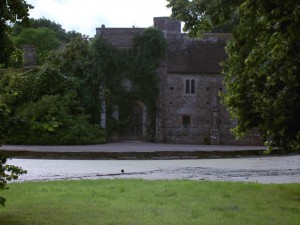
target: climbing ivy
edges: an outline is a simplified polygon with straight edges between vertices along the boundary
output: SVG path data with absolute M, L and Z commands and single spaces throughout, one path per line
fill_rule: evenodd
M 79 37 L 73 40 L 62 50 L 50 53 L 44 64 L 29 72 L 8 73 L 0 77 L 0 102 L 2 115 L 11 119 L 3 121 L 6 128 L 0 138 L 3 143 L 26 144 L 78 144 L 101 143 L 109 139 L 113 131 L 118 131 L 129 122 L 130 112 L 127 117 L 116 119 L 113 115 L 115 111 L 122 111 L 131 110 L 138 101 L 143 103 L 147 108 L 148 118 L 147 124 L 149 139 L 153 139 L 155 132 L 156 101 L 159 93 L 157 70 L 160 62 L 166 51 L 166 41 L 161 31 L 150 27 L 134 38 L 132 48 L 126 51 L 117 49 L 109 45 L 100 36 L 90 40 L 85 37 Z M 100 128 L 101 120 L 101 105 L 105 101 L 106 121 L 105 132 Z M 130 89 L 124 85 L 125 80 L 130 83 Z
M 155 133 L 156 103 L 159 91 L 157 70 L 162 59 L 165 54 L 167 46 L 167 43 L 161 31 L 154 28 L 148 28 L 141 33 L 136 35 L 133 41 L 133 48 L 125 50 L 119 50 L 110 55 L 115 59 L 111 61 L 109 68 L 115 68 L 116 62 L 118 70 L 116 74 L 109 75 L 109 79 L 105 79 L 105 83 L 107 110 L 107 125 L 108 133 L 115 131 L 119 132 L 129 122 L 131 114 L 131 110 L 137 102 L 141 102 L 146 106 L 148 115 L 147 128 L 148 140 L 153 140 Z M 123 117 L 121 116 L 118 121 L 111 115 L 116 107 L 121 112 L 123 112 Z M 127 86 L 123 84 L 127 82 Z
M 141 101 L 146 105 L 148 112 L 149 121 L 147 129 L 148 134 L 150 139 L 154 139 L 155 132 L 156 104 L 159 92 L 159 79 L 157 74 L 157 70 L 159 66 L 160 62 L 165 54 L 167 47 L 167 43 L 161 31 L 157 29 L 153 28 L 147 28 L 144 32 L 140 34 L 135 37 L 134 42 L 132 54 L 131 67 L 129 77 L 133 84 L 133 89 L 137 99 Z
M 93 96 L 98 96 L 97 104 L 92 104 L 91 107 L 95 110 L 92 117 L 95 122 L 99 123 L 101 106 L 101 101 L 105 100 L 106 120 L 106 132 L 109 138 L 114 131 L 119 133 L 124 126 L 126 126 L 130 119 L 131 110 L 138 101 L 143 102 L 147 108 L 148 116 L 147 126 L 148 140 L 153 140 L 155 133 L 156 102 L 159 92 L 157 70 L 159 66 L 160 62 L 166 51 L 167 43 L 161 31 L 153 28 L 148 28 L 141 33 L 136 35 L 133 40 L 133 47 L 126 50 L 117 49 L 109 45 L 105 40 L 100 37 L 96 37 L 91 43 L 90 50 L 90 59 L 91 65 L 87 73 L 87 78 L 91 81 L 88 91 L 90 93 L 94 93 Z M 113 115 L 115 111 L 123 112 L 128 117 L 119 117 L 117 120 Z M 124 82 L 129 84 L 130 87 L 124 85 Z

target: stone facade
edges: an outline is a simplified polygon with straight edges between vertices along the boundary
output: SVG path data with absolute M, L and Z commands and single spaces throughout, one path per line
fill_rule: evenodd
M 168 17 L 156 17 L 154 20 L 154 27 L 159 29 L 163 32 L 168 44 L 168 49 L 165 57 L 161 62 L 158 72 L 160 80 L 160 92 L 157 101 L 156 135 L 155 142 L 180 143 L 205 144 L 228 144 L 253 145 L 262 144 L 259 136 L 253 134 L 237 142 L 229 130 L 234 127 L 237 122 L 231 120 L 229 114 L 221 103 L 219 93 L 225 91 L 220 63 L 227 57 L 224 49 L 226 42 L 230 36 L 229 34 L 205 34 L 203 38 L 190 38 L 185 34 L 181 32 L 181 23 Z M 96 29 L 96 34 L 101 36 L 111 44 L 118 48 L 130 48 L 132 44 L 132 40 L 135 34 L 142 32 L 145 28 L 106 28 L 103 24 L 102 27 Z

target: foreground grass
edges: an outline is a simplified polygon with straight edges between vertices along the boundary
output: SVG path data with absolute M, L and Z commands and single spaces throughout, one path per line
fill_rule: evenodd
M 117 224 L 194 224 L 284 224 L 299 224 L 300 218 L 300 184 L 268 185 L 249 183 L 212 182 L 187 181 L 185 180 L 167 181 L 122 180 L 84 180 L 80 181 L 61 181 L 14 183 L 9 185 L 10 189 L 0 193 L 8 200 L 5 208 L 0 208 L 0 225 L 40 225 L 49 224 L 62 225 Z

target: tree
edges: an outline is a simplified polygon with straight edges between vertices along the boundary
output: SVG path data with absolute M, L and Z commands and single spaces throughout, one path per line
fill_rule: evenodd
M 89 123 L 89 117 L 84 111 L 79 94 L 81 80 L 69 71 L 69 74 L 63 71 L 60 63 L 56 61 L 60 55 L 58 51 L 56 58 L 54 52 L 51 59 L 41 66 L 33 70 L 26 72 L 14 72 L 6 73 L 0 77 L 0 103 L 3 107 L 3 130 L 0 141 L 9 144 L 88 144 L 104 143 L 105 139 L 105 132 L 96 124 Z M 77 64 L 76 59 L 72 63 Z
M 81 34 L 73 30 L 71 31 L 66 32 L 66 30 L 62 28 L 63 27 L 59 24 L 53 21 L 47 19 L 43 17 L 38 19 L 30 18 L 29 23 L 29 27 L 34 29 L 43 28 L 47 28 L 54 32 L 56 37 L 60 42 L 64 43 L 68 43 L 71 39 L 82 36 L 81 35 Z M 25 27 L 21 24 L 16 24 L 12 27 L 11 34 L 12 36 L 16 36 L 20 35 L 20 34 L 24 28 L 28 28 L 28 26 L 25 26 Z
M 166 6 L 172 8 L 172 16 L 177 19 L 184 22 L 183 31 L 188 32 L 190 36 L 196 37 L 201 35 L 204 31 L 210 31 L 218 28 L 222 26 L 234 25 L 238 23 L 237 13 L 239 5 L 245 1 L 243 0 L 166 0 L 170 3 Z M 232 27 L 227 29 L 228 31 L 232 30 Z
M 172 16 L 185 22 L 184 30 L 189 31 L 191 35 L 196 36 L 217 26 L 231 20 L 235 15 L 239 17 L 239 22 L 233 30 L 232 36 L 226 48 L 228 59 L 222 64 L 225 77 L 225 83 L 227 91 L 224 95 L 224 102 L 232 116 L 238 120 L 238 124 L 233 131 L 238 137 L 243 135 L 252 128 L 258 128 L 264 139 L 271 145 L 285 148 L 300 149 L 300 120 L 299 116 L 300 108 L 300 73 L 299 69 L 300 51 L 300 4 L 298 0 L 289 0 L 285 1 L 277 0 L 272 1 L 256 0 L 212 0 L 208 1 L 192 0 L 168 0 L 168 7 L 172 7 Z
M 9 62 L 9 57 L 11 53 L 14 49 L 10 40 L 8 36 L 9 29 L 11 24 L 18 23 L 27 23 L 29 14 L 28 13 L 29 9 L 34 8 L 23 0 L 6 0 L 0 2 L 0 65 L 4 64 L 6 67 Z M 6 165 L 7 157 L 0 156 L 0 190 L 6 189 L 7 182 L 13 179 L 17 179 L 19 175 L 25 173 L 25 171 L 18 167 L 11 165 Z M 4 130 L 7 125 L 14 119 L 9 116 L 9 111 L 5 104 L 0 101 L 0 138 L 3 136 Z M 0 196 L 0 204 L 4 206 L 6 199 Z
M 7 121 L 3 130 L 4 134 L 0 139 L 3 143 L 26 144 L 80 144 L 103 143 L 106 137 L 110 135 L 113 129 L 119 129 L 121 123 L 125 123 L 127 118 L 123 121 L 116 121 L 113 115 L 116 108 L 131 108 L 129 105 L 143 100 L 147 108 L 149 117 L 149 134 L 154 132 L 156 105 L 156 99 L 158 95 L 158 85 L 157 70 L 161 58 L 165 54 L 166 46 L 166 41 L 161 31 L 151 27 L 135 37 L 133 48 L 126 51 L 119 50 L 108 44 L 101 37 L 97 37 L 92 40 L 84 36 L 75 38 L 62 49 L 57 51 L 51 51 L 42 65 L 26 72 L 15 72 L 7 73 L 0 77 L 0 104 L 4 105 L 7 117 L 14 118 L 11 122 Z M 101 115 L 101 105 L 105 100 L 106 124 L 106 131 L 100 129 Z M 124 87 L 124 79 L 132 83 L 131 88 Z
M 37 50 L 37 56 L 38 64 L 41 64 L 45 59 L 49 51 L 56 49 L 62 44 L 56 36 L 55 32 L 48 28 L 42 28 L 25 28 L 21 30 L 20 34 L 16 36 L 12 36 L 11 38 L 14 44 L 17 49 L 22 49 L 22 46 L 26 44 L 31 44 L 35 46 Z
M 22 174 L 26 174 L 27 172 L 27 171 L 22 169 L 22 168 L 12 165 L 8 165 L 7 162 L 7 157 L 4 157 L 0 155 L 0 191 L 3 190 L 8 189 L 6 186 L 8 181 L 14 180 L 18 179 L 18 176 Z M 0 196 L 0 205 L 4 206 L 5 205 L 6 199 Z
M 38 19 L 30 19 L 28 24 L 25 26 L 21 24 L 16 24 L 11 28 L 10 37 L 11 40 L 15 49 L 11 54 L 9 62 L 8 67 L 16 68 L 20 68 L 22 65 L 22 55 L 19 54 L 22 50 L 23 45 L 27 44 L 31 44 L 36 47 L 37 59 L 37 64 L 41 65 L 45 60 L 50 51 L 59 49 L 59 48 L 64 46 L 68 43 L 75 38 L 81 38 L 82 36 L 80 33 L 73 31 L 66 32 L 61 26 L 61 25 L 49 20 L 45 18 Z
M 31 9 L 34 7 L 31 5 L 26 3 L 26 1 L 22 0 L 6 0 L 0 2 L 0 64 L 2 64 L 7 65 L 9 61 L 9 57 L 12 51 L 13 51 L 13 47 L 8 35 L 11 25 L 17 23 L 24 23 L 22 24 L 28 23 L 29 9 Z
M 18 176 L 26 173 L 26 171 L 19 167 L 11 165 L 8 165 L 7 162 L 8 157 L 0 154 L 0 191 L 2 191 L 9 188 L 5 187 L 9 181 L 18 179 Z M 18 118 L 10 117 L 9 112 L 9 110 L 5 104 L 0 103 L 0 139 L 4 137 L 5 135 L 6 129 L 8 129 L 10 125 L 14 123 L 17 119 Z M 6 199 L 5 198 L 0 196 L 0 205 L 4 206 L 6 201 Z
M 65 29 L 63 29 L 61 25 L 47 19 L 43 17 L 44 18 L 36 19 L 30 19 L 30 27 L 35 29 L 42 28 L 47 28 L 53 31 L 54 32 L 56 37 L 62 42 L 68 42 L 69 40 L 67 37 Z

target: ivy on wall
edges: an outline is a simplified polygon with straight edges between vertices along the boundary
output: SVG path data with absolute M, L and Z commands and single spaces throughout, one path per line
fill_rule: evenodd
M 1 131 L 1 142 L 5 143 L 26 144 L 78 144 L 101 143 L 109 141 L 112 131 L 120 131 L 121 126 L 126 124 L 128 117 L 117 120 L 112 116 L 116 108 L 120 110 L 130 109 L 138 101 L 143 102 L 147 108 L 148 116 L 147 130 L 149 135 L 148 139 L 153 140 L 155 133 L 156 100 L 159 92 L 157 71 L 160 62 L 166 51 L 167 43 L 161 31 L 153 28 L 148 28 L 142 33 L 136 36 L 133 41 L 133 47 L 127 51 L 118 50 L 109 45 L 99 36 L 91 40 L 84 37 L 78 37 L 66 45 L 65 49 L 50 53 L 44 64 L 29 72 L 21 73 L 8 73 L 0 77 L 0 111 L 1 127 L 7 127 Z M 106 130 L 100 128 L 101 103 L 104 99 L 106 104 Z M 130 89 L 124 85 L 124 81 L 128 81 L 131 85 Z
M 156 102 L 159 91 L 159 80 L 157 74 L 157 70 L 162 59 L 165 54 L 167 46 L 167 43 L 161 31 L 154 28 L 147 28 L 142 33 L 136 35 L 133 41 L 133 45 L 132 49 L 113 51 L 109 54 L 112 58 L 107 69 L 114 68 L 118 68 L 117 73 L 111 74 L 105 72 L 104 83 L 106 96 L 107 110 L 107 127 L 108 133 L 115 131 L 120 132 L 120 129 L 127 124 L 130 119 L 129 117 L 121 118 L 117 121 L 112 115 L 116 108 L 121 112 L 130 116 L 130 111 L 137 102 L 140 101 L 146 106 L 148 115 L 147 128 L 147 140 L 154 140 L 155 130 Z M 100 42 L 104 41 L 100 37 L 99 40 L 94 40 Z M 127 82 L 127 86 L 123 84 Z
M 137 98 L 142 101 L 146 105 L 148 112 L 149 124 L 148 122 L 147 133 L 149 134 L 149 138 L 153 140 L 155 133 L 156 104 L 159 92 L 159 79 L 157 75 L 157 70 L 162 59 L 166 52 L 167 47 L 167 43 L 161 31 L 154 28 L 148 28 L 141 34 L 136 36 L 134 40 L 134 45 L 133 45 L 131 70 L 129 70 L 133 72 L 129 75 L 129 79 L 132 81 Z

